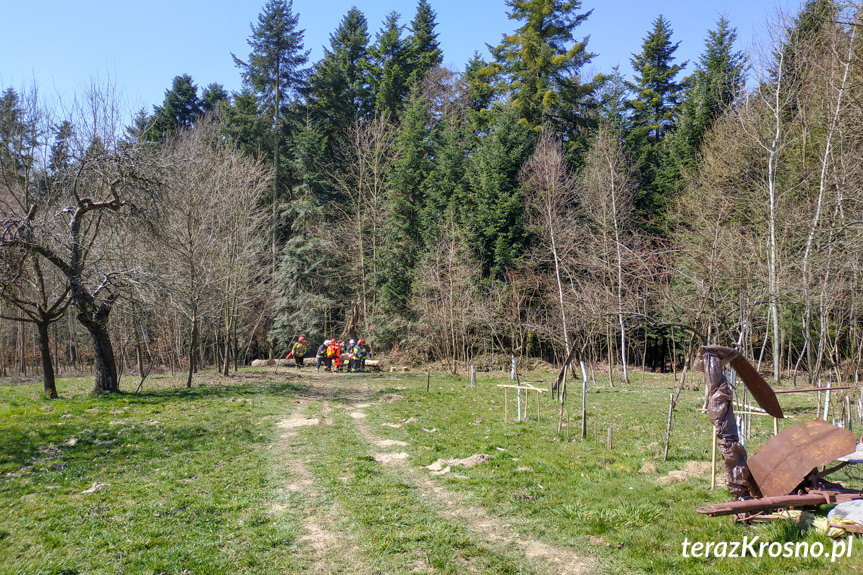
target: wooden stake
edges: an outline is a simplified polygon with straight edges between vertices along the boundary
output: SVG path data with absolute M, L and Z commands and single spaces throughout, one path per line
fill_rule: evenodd
M 504 422 L 505 424 L 508 420 L 508 392 L 507 388 L 504 388 L 505 400 Z
M 674 404 L 674 396 L 673 392 L 670 396 L 670 401 L 667 421 L 666 440 L 665 444 L 663 462 L 667 461 L 667 457 L 669 449 L 672 421 L 673 412 Z
M 430 369 L 428 369 L 427 374 L 427 392 L 429 391 L 430 387 Z
M 540 399 L 540 395 L 539 391 L 536 392 L 537 402 L 537 423 L 541 422 L 540 406 L 541 404 Z
M 587 379 L 583 379 L 582 392 L 582 411 L 581 415 L 582 419 L 581 426 L 581 440 L 585 440 L 587 431 L 586 408 Z
M 613 446 L 612 437 L 612 427 L 608 427 L 607 436 L 607 449 L 611 450 Z
M 774 426 L 774 437 L 776 434 L 777 436 L 779 431 L 778 428 L 778 418 L 775 418 L 774 416 L 774 422 L 773 420 Z

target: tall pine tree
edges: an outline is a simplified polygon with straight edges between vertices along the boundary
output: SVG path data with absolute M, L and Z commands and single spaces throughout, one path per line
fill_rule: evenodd
M 491 74 L 497 77 L 497 90 L 508 95 L 522 122 L 535 129 L 547 121 L 555 122 L 560 130 L 569 131 L 583 118 L 577 117 L 597 85 L 581 83 L 579 72 L 595 55 L 587 51 L 587 38 L 577 41 L 574 36 L 575 29 L 587 19 L 592 12 L 581 13 L 581 0 L 507 0 L 506 5 L 510 7 L 509 18 L 522 24 L 513 34 L 504 36 L 498 46 L 490 47 L 495 60 L 490 69 Z
M 272 210 L 272 245 L 273 269 L 276 265 L 279 224 L 277 217 L 279 206 L 283 200 L 281 189 L 281 175 L 280 144 L 284 135 L 285 117 L 292 96 L 297 96 L 308 76 L 308 71 L 305 67 L 309 52 L 304 50 L 304 30 L 299 29 L 299 16 L 294 14 L 291 0 L 268 0 L 255 25 L 251 26 L 252 34 L 248 41 L 251 51 L 246 62 L 231 54 L 242 74 L 244 86 L 257 96 L 260 115 L 270 119 L 271 133 L 270 139 L 275 173 L 271 200 Z
M 366 17 L 354 6 L 343 18 L 338 28 L 330 37 L 330 47 L 326 49 L 323 59 L 316 65 L 306 92 L 307 107 L 312 121 L 320 127 L 331 146 L 342 138 L 349 128 L 359 118 L 369 117 L 373 110 L 368 74 L 369 70 L 369 37 Z
M 683 87 L 677 78 L 684 65 L 674 64 L 674 54 L 680 45 L 671 41 L 672 29 L 668 21 L 661 15 L 654 21 L 652 29 L 644 40 L 641 53 L 633 55 L 631 62 L 635 72 L 635 82 L 629 85 L 634 95 L 629 104 L 631 111 L 631 129 L 627 137 L 634 159 L 640 182 L 639 190 L 635 197 L 635 204 L 638 215 L 652 227 L 653 232 L 658 233 L 663 224 L 662 220 L 668 200 L 676 186 L 672 173 L 669 150 L 665 136 L 674 131 Z
M 679 120 L 672 147 L 675 160 L 683 169 L 690 170 L 694 169 L 698 150 L 705 135 L 724 108 L 732 103 L 739 90 L 743 87 L 745 59 L 743 52 L 734 51 L 734 43 L 737 37 L 736 29 L 731 27 L 728 20 L 723 16 L 717 23 L 716 29 L 708 32 L 704 50 L 700 57 L 695 71 L 688 80 Z
M 372 67 L 370 77 L 375 100 L 375 108 L 378 113 L 386 114 L 393 118 L 398 116 L 402 103 L 408 93 L 409 87 L 408 81 L 410 72 L 409 65 L 409 52 L 407 42 L 402 36 L 402 27 L 399 23 L 400 15 L 394 11 L 388 14 L 381 30 L 377 36 L 377 41 L 370 51 Z

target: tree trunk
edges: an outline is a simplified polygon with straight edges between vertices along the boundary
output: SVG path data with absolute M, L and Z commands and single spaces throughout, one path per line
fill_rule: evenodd
M 117 375 L 117 371 L 113 349 L 107 328 L 107 322 L 94 321 L 82 316 L 77 317 L 87 330 L 92 338 L 94 354 L 95 385 L 94 393 L 114 393 L 119 392 L 119 383 Z
M 49 322 L 39 322 L 36 324 L 38 333 L 38 342 L 40 350 L 43 373 L 44 391 L 47 398 L 52 399 L 57 399 L 58 395 L 55 382 L 55 376 L 52 359 L 50 351 L 49 330 Z
M 199 336 L 198 331 L 198 322 L 196 317 L 192 321 L 192 325 L 191 340 L 189 350 L 189 367 L 188 376 L 186 384 L 186 388 L 191 388 L 193 375 L 196 370 L 196 363 L 198 351 L 198 340 Z

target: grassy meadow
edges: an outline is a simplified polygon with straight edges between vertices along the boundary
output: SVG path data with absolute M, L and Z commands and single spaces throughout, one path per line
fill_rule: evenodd
M 721 483 L 711 492 L 709 472 L 712 426 L 700 408 L 704 391 L 683 391 L 676 411 L 668 462 L 662 460 L 672 376 L 634 373 L 630 384 L 611 387 L 602 378 L 588 393 L 588 437 L 580 440 L 580 381 L 570 388 L 567 404 L 569 427 L 557 432 L 557 407 L 544 392 L 538 422 L 535 395 L 529 397 L 527 421 L 516 422 L 513 390 L 508 394 L 509 421 L 504 422 L 504 372 L 479 373 L 474 388 L 465 377 L 426 372 L 337 374 L 269 368 L 243 371 L 230 379 L 204 372 L 188 390 L 181 377 L 159 376 L 148 379 L 142 392 L 100 397 L 90 395 L 90 378 L 60 379 L 61 400 L 43 400 L 41 384 L 0 384 L 0 574 L 127 574 L 426 573 L 846 573 L 863 569 L 863 541 L 844 558 L 683 558 L 682 542 L 759 540 L 820 542 L 830 551 L 831 540 L 786 522 L 748 526 L 695 513 L 696 507 L 730 498 Z M 780 396 L 791 423 L 815 417 L 815 398 L 811 393 Z M 754 431 L 746 446 L 751 453 L 773 434 L 772 419 L 753 417 Z M 546 370 L 522 374 L 522 381 L 546 389 L 554 375 Z M 854 469 L 838 476 L 854 487 L 863 487 Z M 475 466 L 458 465 L 456 460 L 485 455 Z M 614 446 L 605 445 L 611 426 Z

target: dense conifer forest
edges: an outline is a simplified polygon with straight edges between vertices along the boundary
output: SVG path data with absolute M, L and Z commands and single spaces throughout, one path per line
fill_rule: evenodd
M 244 88 L 233 94 L 217 83 L 202 87 L 180 69 L 161 102 L 125 121 L 112 86 L 94 86 L 61 110 L 46 105 L 36 88 L 0 87 L 0 376 L 43 376 L 46 394 L 55 397 L 54 372 L 94 370 L 96 390 L 114 392 L 125 373 L 134 384 L 153 369 L 194 372 L 206 366 L 228 373 L 256 357 L 283 356 L 300 334 L 315 348 L 324 338 L 342 336 L 353 316 L 375 353 L 396 353 L 405 362 L 439 362 L 454 371 L 503 356 L 560 361 L 571 351 L 618 380 L 629 380 L 629 368 L 680 371 L 704 342 L 738 347 L 775 380 L 858 382 L 863 353 L 863 217 L 863 77 L 860 2 L 809 0 L 793 16 L 771 23 L 769 39 L 751 53 L 739 50 L 735 25 L 721 17 L 705 35 L 701 56 L 683 68 L 671 22 L 660 16 L 649 23 L 629 69 L 584 76 L 594 55 L 580 29 L 591 13 L 579 0 L 507 0 L 512 31 L 460 70 L 444 68 L 433 3 L 420 0 L 407 21 L 393 11 L 377 30 L 356 7 L 336 22 L 322 60 L 310 62 L 300 18 L 289 0 L 267 0 L 248 36 L 248 53 L 232 55 Z

